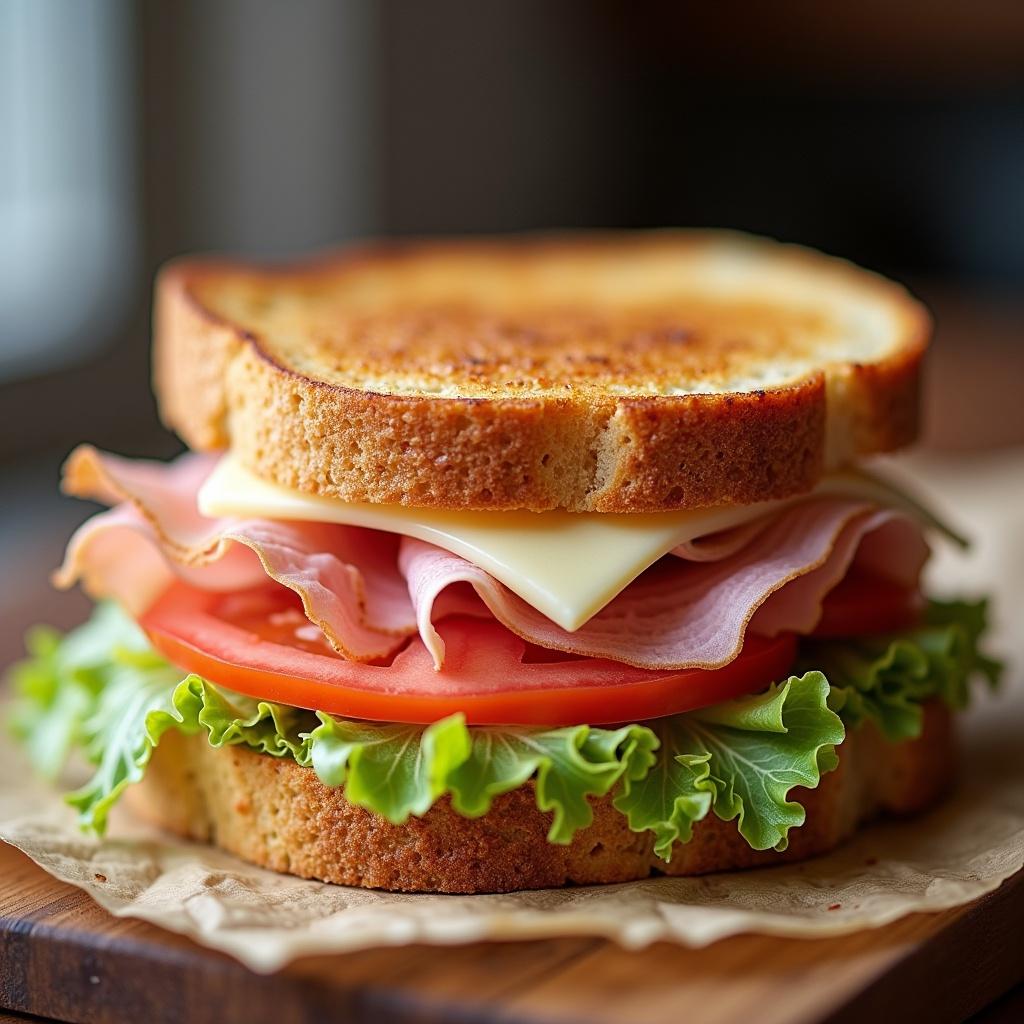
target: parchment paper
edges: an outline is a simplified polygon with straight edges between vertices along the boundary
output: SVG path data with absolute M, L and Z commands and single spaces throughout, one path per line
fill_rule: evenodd
M 0 838 L 21 849 L 54 877 L 83 888 L 114 915 L 142 918 L 235 956 L 255 971 L 271 972 L 299 956 L 417 942 L 441 944 L 576 935 L 606 936 L 634 949 L 660 939 L 700 946 L 740 932 L 819 937 L 882 925 L 910 912 L 946 909 L 987 893 L 1024 866 L 1024 692 L 1018 667 L 1024 663 L 1024 632 L 1020 628 L 1024 581 L 1024 451 L 955 463 L 916 458 L 908 472 L 929 479 L 929 490 L 960 525 L 966 525 L 978 543 L 969 559 L 939 550 L 932 573 L 937 591 L 995 594 L 999 606 L 994 646 L 1015 665 L 999 698 L 981 698 L 963 722 L 964 769 L 958 791 L 942 808 L 913 822 L 875 824 L 835 853 L 804 864 L 688 879 L 655 879 L 629 884 L 474 897 L 393 895 L 307 882 L 257 869 L 215 850 L 173 840 L 134 823 L 126 813 L 117 814 L 104 841 L 83 836 L 55 792 L 32 781 L 18 751 L 5 741 L 0 746 Z

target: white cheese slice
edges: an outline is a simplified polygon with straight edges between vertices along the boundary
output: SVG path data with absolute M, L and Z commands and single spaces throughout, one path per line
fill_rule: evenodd
M 768 501 L 750 505 L 639 514 L 503 511 L 471 512 L 349 502 L 290 489 L 261 479 L 230 454 L 222 458 L 199 492 L 199 510 L 205 515 L 325 522 L 371 528 L 421 539 L 453 552 L 478 565 L 555 623 L 572 632 L 579 628 L 649 566 L 679 544 L 759 518 L 799 499 Z M 829 476 L 818 487 L 817 492 L 849 494 L 880 502 L 888 486 L 866 475 L 849 473 Z

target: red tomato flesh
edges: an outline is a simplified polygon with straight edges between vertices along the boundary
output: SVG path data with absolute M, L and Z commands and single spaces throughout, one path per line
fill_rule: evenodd
M 823 612 L 813 635 L 820 637 L 848 637 L 893 632 L 913 627 L 921 622 L 925 604 L 923 596 L 917 588 L 905 588 L 887 580 L 854 569 L 826 597 L 823 603 Z
M 354 718 L 426 724 L 460 711 L 471 724 L 603 724 L 643 720 L 692 710 L 758 691 L 787 675 L 795 658 L 797 638 L 792 633 L 769 639 L 748 634 L 741 654 L 730 664 L 715 670 L 662 671 L 642 669 L 603 659 L 573 657 L 527 645 L 493 620 L 451 618 L 438 625 L 447 647 L 445 666 L 438 672 L 417 637 L 387 665 L 368 665 L 341 659 L 304 617 L 298 597 L 285 588 L 270 587 L 229 595 L 207 593 L 179 584 L 171 588 L 140 620 L 154 647 L 178 667 L 249 696 Z M 921 593 L 854 570 L 825 599 L 816 637 L 856 636 L 906 629 L 920 622 L 924 602 Z
M 353 718 L 425 724 L 461 711 L 471 724 L 569 725 L 632 722 L 697 709 L 764 689 L 769 683 L 786 677 L 796 655 L 796 639 L 791 633 L 772 638 L 748 636 L 740 656 L 723 668 L 712 670 L 661 671 L 642 669 L 604 659 L 555 657 L 548 661 L 536 661 L 540 654 L 493 620 L 452 617 L 438 624 L 447 649 L 444 669 L 437 671 L 424 645 L 415 637 L 386 667 L 343 660 L 309 629 L 296 596 L 284 588 L 266 588 L 228 596 L 200 591 L 179 584 L 172 587 L 140 620 L 154 647 L 176 666 L 248 696 Z

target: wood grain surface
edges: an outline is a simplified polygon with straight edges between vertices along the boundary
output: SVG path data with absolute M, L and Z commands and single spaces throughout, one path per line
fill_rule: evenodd
M 97 1024 L 120 1021 L 309 1024 L 326 1021 L 363 1022 L 571 1022 L 722 1024 L 738 1020 L 765 1024 L 863 1020 L 958 1021 L 984 1007 L 1024 977 L 1024 946 L 1019 939 L 1024 913 L 1024 876 L 1018 876 L 976 904 L 939 914 L 910 916 L 885 928 L 833 939 L 810 941 L 741 936 L 696 951 L 662 943 L 633 953 L 594 939 L 482 944 L 455 948 L 407 947 L 304 960 L 274 976 L 256 976 L 230 959 L 140 921 L 112 918 L 81 891 L 53 880 L 17 851 L 0 845 L 0 1008 L 52 1019 Z

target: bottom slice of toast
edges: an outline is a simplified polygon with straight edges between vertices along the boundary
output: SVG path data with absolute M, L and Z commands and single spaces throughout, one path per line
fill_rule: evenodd
M 460 816 L 443 797 L 425 815 L 398 826 L 347 801 L 341 789 L 323 786 L 311 768 L 237 746 L 214 749 L 204 737 L 167 733 L 156 750 L 143 781 L 128 790 L 127 798 L 134 814 L 182 836 L 214 844 L 250 862 L 282 872 L 340 884 L 409 892 L 483 893 L 637 880 L 659 873 L 680 876 L 776 864 L 808 858 L 835 848 L 868 820 L 882 814 L 909 815 L 933 805 L 949 790 L 955 768 L 952 715 L 939 701 L 924 706 L 924 727 L 919 739 L 893 744 L 885 740 L 871 723 L 851 731 L 839 749 L 839 766 L 813 790 L 796 789 L 790 795 L 807 808 L 806 824 L 792 831 L 786 851 L 753 851 L 738 833 L 735 821 L 725 822 L 711 814 L 695 825 L 692 841 L 676 845 L 668 863 L 653 854 L 653 834 L 632 832 L 609 796 L 591 801 L 595 820 L 564 847 L 546 841 L 551 815 L 536 808 L 532 784 L 496 798 L 489 813 L 473 820 Z

